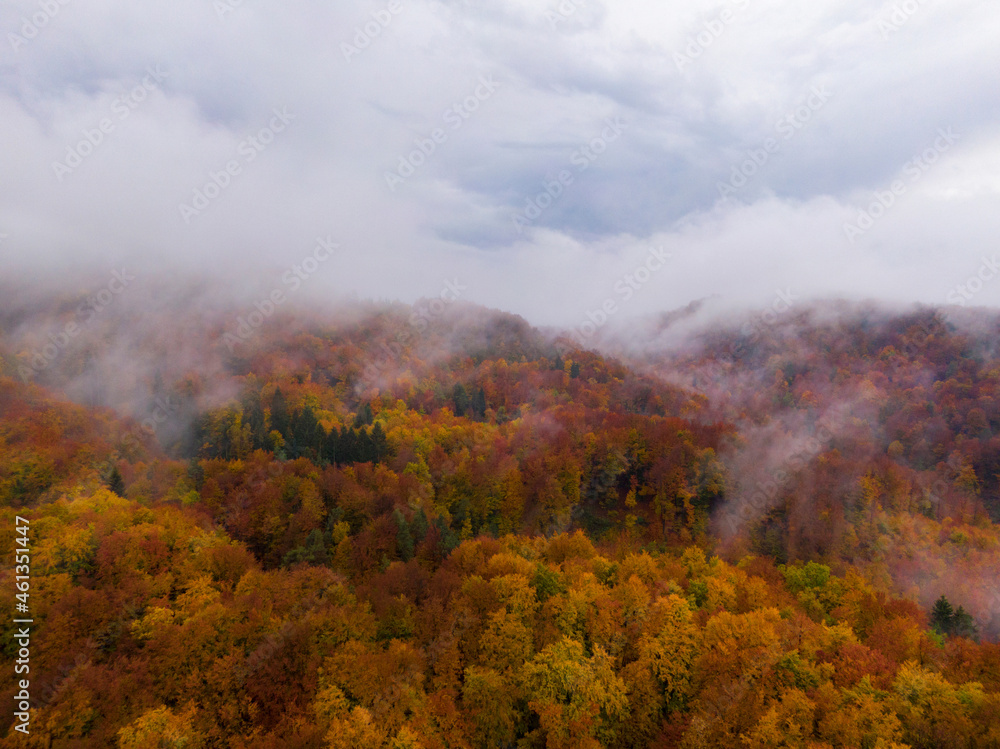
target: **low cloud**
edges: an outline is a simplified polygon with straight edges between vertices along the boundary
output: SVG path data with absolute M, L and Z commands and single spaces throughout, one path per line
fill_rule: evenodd
M 437 293 L 446 278 L 462 277 L 470 300 L 522 314 L 535 323 L 573 326 L 609 297 L 608 284 L 628 273 L 651 247 L 664 247 L 674 260 L 620 311 L 622 317 L 672 309 L 713 294 L 751 305 L 767 304 L 779 287 L 801 294 L 945 303 L 955 288 L 977 274 L 998 230 L 1000 143 L 995 71 L 1000 10 L 967 0 L 949 4 L 818 1 L 805 9 L 782 2 L 695 2 L 679 10 L 626 2 L 369 2 L 343 9 L 312 1 L 289 7 L 265 0 L 220 4 L 202 0 L 134 4 L 110 0 L 94 5 L 16 0 L 0 9 L 0 155 L 6 168 L 0 198 L 0 271 L 41 275 L 129 265 L 148 272 L 207 273 L 235 286 L 294 264 L 316 236 L 332 232 L 344 250 L 319 282 L 330 293 L 410 301 Z M 959 136 L 912 182 L 907 166 L 933 148 L 943 130 Z M 968 304 L 995 305 L 998 292 L 986 284 Z M 626 123 L 612 142 L 603 137 L 610 122 Z M 734 181 L 734 168 L 747 179 L 730 193 L 719 188 Z M 868 228 L 848 238 L 844 228 L 862 220 Z

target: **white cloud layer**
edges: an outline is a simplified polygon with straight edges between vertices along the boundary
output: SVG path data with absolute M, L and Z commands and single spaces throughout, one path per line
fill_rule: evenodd
M 317 0 L 147 0 L 8 0 L 0 10 L 0 272 L 58 275 L 129 264 L 141 273 L 205 271 L 234 285 L 283 271 L 308 255 L 320 235 L 341 243 L 340 255 L 309 280 L 316 293 L 410 300 L 438 294 L 446 281 L 458 278 L 473 301 L 522 313 L 534 322 L 574 325 L 609 298 L 617 298 L 622 316 L 662 311 L 711 295 L 765 305 L 782 289 L 800 296 L 849 296 L 945 303 L 994 256 L 1000 226 L 1000 46 L 1000 5 L 970 0 L 689 1 L 678 8 L 648 0 L 464 0 L 379 0 L 335 7 Z M 615 285 L 643 264 L 654 246 L 672 257 L 625 301 Z M 1000 300 L 1000 280 L 988 279 L 966 303 L 994 305 Z

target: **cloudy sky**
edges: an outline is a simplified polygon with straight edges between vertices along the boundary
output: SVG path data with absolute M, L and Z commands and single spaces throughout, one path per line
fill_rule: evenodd
M 279 278 L 305 261 L 312 293 L 410 300 L 438 295 L 450 281 L 469 300 L 523 314 L 534 323 L 575 324 L 611 298 L 622 316 L 668 310 L 711 295 L 760 306 L 784 296 L 840 296 L 997 305 L 1000 279 L 992 280 L 1000 221 L 1000 5 L 980 0 L 734 0 L 663 3 L 650 0 L 380 0 L 348 4 L 301 0 L 5 0 L 0 10 L 0 272 L 71 276 L 84 269 L 215 274 L 235 288 L 253 278 Z M 314 262 L 318 238 L 340 245 L 328 261 Z

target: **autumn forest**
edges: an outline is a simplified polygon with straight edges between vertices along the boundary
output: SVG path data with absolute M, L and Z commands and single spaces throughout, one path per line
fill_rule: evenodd
M 779 749 L 1000 748 L 1000 314 L 838 303 L 802 305 L 764 324 L 707 316 L 697 305 L 626 331 L 608 329 L 589 346 L 508 314 L 468 304 L 361 302 L 280 311 L 244 335 L 233 335 L 250 308 L 193 293 L 181 308 L 156 288 L 143 300 L 122 298 L 68 335 L 81 313 L 72 295 L 29 304 L 12 296 L 0 315 L 0 532 L 3 610 L 16 612 L 15 551 L 22 517 L 30 539 L 31 733 L 16 732 L 8 710 L 0 744 L 12 747 L 439 749 Z M 0 682 L 5 704 L 15 703 L 21 676 L 5 665 Z M 17 660 L 16 626 L 5 619 L 4 663 Z

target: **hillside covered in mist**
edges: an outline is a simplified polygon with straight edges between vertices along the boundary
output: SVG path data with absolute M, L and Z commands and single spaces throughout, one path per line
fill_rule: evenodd
M 6 735 L 11 746 L 154 746 L 158 736 L 184 747 L 546 747 L 1000 747 L 1000 406 L 1000 314 L 983 311 L 885 308 L 832 302 L 775 314 L 714 312 L 711 303 L 601 332 L 585 350 L 574 337 L 444 295 L 412 304 L 359 302 L 292 308 L 211 288 L 132 287 L 126 295 L 111 285 L 104 296 L 7 292 L 0 314 L 0 535 L 11 548 L 15 515 L 31 520 L 36 701 L 31 739 Z M 0 594 L 14 607 L 12 582 Z M 2 693 L 17 691 L 8 672 Z

